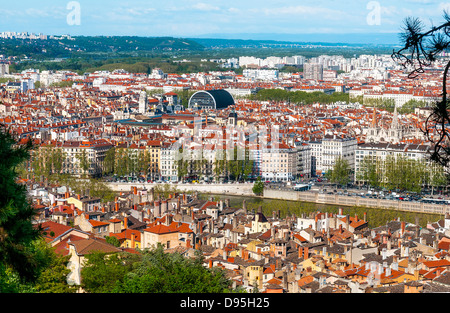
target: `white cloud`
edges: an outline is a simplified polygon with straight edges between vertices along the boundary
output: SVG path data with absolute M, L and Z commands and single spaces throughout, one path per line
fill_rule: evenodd
M 147 14 L 151 12 L 156 11 L 156 9 L 154 8 L 127 8 L 123 10 L 130 15 L 134 15 L 139 16 Z
M 198 3 L 194 5 L 193 4 L 193 8 L 198 10 L 205 11 L 219 11 L 220 9 L 219 7 L 211 5 L 212 4 L 202 3 Z
M 305 17 L 309 17 L 312 15 L 320 15 L 329 17 L 332 16 L 337 17 L 344 14 L 344 12 L 327 8 L 320 7 L 304 6 L 286 6 L 288 7 L 270 8 L 266 8 L 260 9 L 264 14 L 269 16 L 272 15 L 302 15 Z

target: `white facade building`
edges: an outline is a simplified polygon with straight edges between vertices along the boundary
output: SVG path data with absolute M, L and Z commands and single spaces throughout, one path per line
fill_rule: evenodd
M 357 142 L 356 138 L 350 137 L 342 137 L 334 135 L 326 135 L 322 140 L 321 145 L 322 143 L 320 162 L 317 166 L 316 170 L 322 172 L 322 174 L 326 173 L 327 171 L 332 170 L 335 164 L 336 159 L 340 157 L 347 161 L 349 165 L 350 169 L 355 169 L 355 164 L 354 157 L 357 146 Z

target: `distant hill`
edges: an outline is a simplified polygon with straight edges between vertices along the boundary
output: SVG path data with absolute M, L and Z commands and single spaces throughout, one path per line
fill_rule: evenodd
M 175 51 L 192 50 L 196 51 L 205 49 L 202 45 L 197 42 L 188 39 L 168 37 L 149 37 L 127 36 L 94 36 L 96 37 L 88 36 L 80 36 L 72 38 L 76 39 L 72 41 L 74 43 L 90 52 L 103 52 L 107 51 L 116 52 L 147 51 L 158 50 Z M 70 40 L 64 40 L 65 43 L 70 43 Z
M 218 33 L 199 36 L 191 39 L 206 46 L 214 45 L 231 44 L 239 46 L 241 45 L 264 44 L 293 44 L 310 45 L 333 46 L 351 46 L 355 47 L 374 46 L 390 46 L 399 45 L 399 35 L 395 33 L 325 33 L 295 34 L 256 33 L 245 33 L 223 34 Z
M 0 54 L 11 56 L 24 55 L 34 58 L 65 58 L 69 57 L 74 53 L 78 53 L 82 52 L 89 53 L 126 53 L 148 51 L 200 51 L 205 49 L 202 45 L 194 41 L 188 39 L 168 37 L 148 37 L 126 36 L 77 36 L 70 39 L 57 39 L 40 40 L 18 39 L 0 39 Z
M 13 56 L 20 56 L 21 61 L 14 64 L 16 70 L 32 67 L 42 69 L 59 70 L 64 69 L 80 71 L 102 68 L 110 68 L 120 65 L 134 72 L 147 72 L 150 67 L 159 66 L 170 72 L 177 72 L 214 69 L 211 64 L 200 64 L 202 59 L 236 57 L 247 55 L 259 57 L 295 55 L 302 55 L 308 58 L 314 57 L 324 54 L 348 57 L 364 54 L 391 54 L 393 46 L 388 44 L 383 45 L 379 44 L 336 43 L 324 41 L 297 41 L 281 40 L 265 39 L 202 38 L 147 37 L 131 36 L 75 36 L 71 38 L 41 40 L 17 39 L 0 39 L 0 55 Z M 174 61 L 173 57 L 183 57 L 194 60 L 188 64 L 184 64 Z M 29 60 L 24 63 L 23 55 L 27 56 Z M 110 65 L 118 62 L 122 64 Z

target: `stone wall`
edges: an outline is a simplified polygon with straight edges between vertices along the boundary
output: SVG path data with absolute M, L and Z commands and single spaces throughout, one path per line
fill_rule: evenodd
M 264 198 L 278 199 L 283 200 L 301 201 L 335 205 L 350 206 L 356 206 L 378 208 L 384 208 L 405 211 L 410 211 L 424 213 L 443 214 L 450 213 L 450 205 L 427 204 L 427 203 L 404 201 L 379 199 L 365 198 L 354 196 L 337 195 L 323 194 L 305 191 L 290 191 L 286 190 L 264 189 Z

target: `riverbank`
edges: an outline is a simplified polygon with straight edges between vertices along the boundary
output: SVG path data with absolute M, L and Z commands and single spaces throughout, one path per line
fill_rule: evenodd
M 218 199 L 224 199 L 229 198 L 232 206 L 237 207 L 242 207 L 242 202 L 245 198 L 248 209 L 257 209 L 260 205 L 267 216 L 274 214 L 271 212 L 280 210 L 281 217 L 293 215 L 299 216 L 319 210 L 324 212 L 337 213 L 339 208 L 344 208 L 345 214 L 362 216 L 366 213 L 370 227 L 385 225 L 388 221 L 399 218 L 404 221 L 425 227 L 428 223 L 437 221 L 449 212 L 450 206 L 387 200 L 335 195 L 322 194 L 315 192 L 265 188 L 263 196 L 255 196 L 252 190 L 253 184 L 239 184 L 169 184 L 181 192 L 188 192 L 197 191 L 204 197 L 214 197 Z M 129 191 L 134 187 L 150 189 L 158 184 L 146 183 L 138 184 L 122 183 L 107 183 L 113 191 Z
M 398 219 L 405 222 L 419 225 L 425 228 L 428 223 L 437 221 L 443 217 L 442 215 L 429 213 L 410 212 L 384 208 L 372 208 L 360 206 L 343 206 L 332 204 L 317 203 L 294 200 L 287 200 L 275 199 L 253 196 L 237 196 L 222 194 L 204 193 L 200 193 L 200 199 L 207 200 L 211 198 L 215 201 L 229 199 L 230 205 L 232 207 L 242 208 L 244 199 L 247 210 L 256 211 L 260 206 L 263 212 L 267 217 L 271 217 L 275 213 L 279 212 L 281 218 L 294 215 L 298 217 L 312 213 L 317 211 L 338 214 L 340 208 L 343 209 L 344 214 L 353 216 L 356 215 L 362 217 L 365 213 L 368 222 L 369 228 L 374 228 L 386 225 L 387 222 Z

